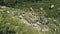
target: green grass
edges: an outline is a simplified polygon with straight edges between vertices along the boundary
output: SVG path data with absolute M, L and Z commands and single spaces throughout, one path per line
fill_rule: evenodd
M 5 34 L 6 31 L 6 28 L 10 28 L 8 29 L 9 31 L 15 31 L 16 32 L 16 34 L 60 34 L 60 12 L 59 11 L 60 11 L 60 9 L 56 9 L 60 7 L 59 3 L 60 4 L 60 0 L 59 1 L 58 0 L 50 0 L 50 1 L 46 1 L 46 0 L 44 0 L 43 2 L 29 2 L 28 4 L 27 2 L 19 3 L 14 6 L 13 6 L 14 8 L 11 8 L 11 6 L 10 7 L 6 7 L 6 8 L 0 10 L 3 10 L 3 12 L 0 12 L 0 31 L 3 31 L 4 34 Z M 47 22 L 50 23 L 48 25 L 43 25 L 43 24 L 38 25 L 41 27 L 41 30 L 38 31 L 38 30 L 35 29 L 32 26 L 30 26 L 24 23 L 23 23 L 23 21 L 21 21 L 21 19 L 19 19 L 19 16 L 24 12 L 24 13 L 27 13 L 28 15 L 25 16 L 24 18 L 26 18 L 31 23 L 34 21 L 30 19 L 34 19 L 33 16 L 28 14 L 28 12 L 36 13 L 36 15 L 38 15 L 39 16 L 39 18 L 42 18 L 43 20 L 45 20 L 45 21 L 47 20 Z M 50 8 L 50 4 L 54 4 L 55 6 L 53 9 L 49 9 Z M 49 31 L 44 31 L 44 32 L 42 31 L 44 28 L 48 28 L 49 29 Z M 34 12 L 30 11 L 30 7 L 32 7 L 34 9 Z M 41 7 L 43 7 L 43 10 L 41 11 L 39 8 Z M 10 13 L 7 13 L 8 10 Z M 12 12 L 14 13 L 12 14 Z M 28 16 L 31 16 L 31 17 Z M 1 7 L 3 7 L 1 6 Z M 41 13 L 41 12 L 43 12 Z M 14 16 L 14 15 L 16 15 Z M 23 5 L 24 5 L 24 6 Z M 18 7 L 17 6 L 18 6 Z M 18 9 L 19 8 L 19 9 Z M 31 18 L 32 17 L 32 18 Z M 55 20 L 55 21 L 54 21 Z

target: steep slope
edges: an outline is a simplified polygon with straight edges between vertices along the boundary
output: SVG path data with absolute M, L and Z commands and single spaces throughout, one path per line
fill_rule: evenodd
M 60 13 L 58 12 L 57 11 L 59 10 L 55 11 L 51 10 L 50 11 L 42 9 L 43 8 L 37 9 L 39 11 L 35 11 L 35 8 L 34 10 L 31 6 L 31 8 L 19 9 L 12 8 L 4 6 L 0 6 L 0 31 L 1 31 L 5 34 L 9 33 L 13 33 L 14 34 L 14 33 L 19 34 L 60 34 L 60 21 L 59 17 L 55 17 L 56 15 L 55 16 L 56 12 L 58 16 Z

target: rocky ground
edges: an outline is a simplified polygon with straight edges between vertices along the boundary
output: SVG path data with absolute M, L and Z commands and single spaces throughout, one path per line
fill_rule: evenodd
M 48 13 L 46 12 L 46 10 L 44 10 L 44 8 L 41 7 L 40 9 L 38 9 L 36 11 L 31 7 L 30 8 L 27 8 L 22 10 L 22 9 L 15 9 L 15 8 L 6 7 L 6 6 L 0 6 L 0 14 L 2 14 L 3 16 L 0 15 L 0 22 L 2 22 L 5 21 L 3 18 L 7 17 L 6 19 L 9 17 L 9 18 L 12 18 L 13 19 L 14 18 L 14 19 L 18 19 L 18 21 L 20 21 L 18 24 L 20 24 L 20 22 L 22 23 L 25 23 L 26 25 L 31 26 L 33 29 L 37 30 L 38 32 L 42 32 L 42 34 L 57 34 L 58 33 L 59 34 L 60 33 L 60 21 L 59 21 L 60 19 L 59 18 L 54 18 L 54 17 L 48 17 Z M 51 8 L 53 8 L 54 7 L 54 5 L 51 5 Z M 9 25 L 10 23 L 6 22 Z M 5 20 L 8 21 L 8 20 Z M 10 25 L 11 28 L 11 25 Z M 18 26 L 16 27 L 17 28 Z M 59 8 L 58 9 L 59 10 Z M 60 14 L 60 13 L 59 13 Z M 2 17 L 3 17 L 3 18 Z M 2 18 L 2 19 L 1 19 Z M 3 19 L 3 20 L 2 19 Z M 16 22 L 17 23 L 17 22 Z M 39 33 L 40 34 L 40 33 Z

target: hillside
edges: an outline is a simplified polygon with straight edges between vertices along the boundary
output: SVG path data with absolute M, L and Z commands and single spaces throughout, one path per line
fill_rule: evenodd
M 19 3 L 21 2 L 19 2 L 15 4 L 17 5 L 13 4 L 12 5 L 8 3 L 7 5 L 3 5 L 3 7 L 1 4 L 0 9 L 0 34 L 60 34 L 60 4 L 59 6 L 60 2 L 56 0 L 54 1 L 55 0 L 46 1 L 48 0 L 43 1 L 45 0 L 41 1 L 37 0 L 39 1 L 35 1 L 31 2 L 32 1 L 28 2 L 27 1 L 23 2 Z

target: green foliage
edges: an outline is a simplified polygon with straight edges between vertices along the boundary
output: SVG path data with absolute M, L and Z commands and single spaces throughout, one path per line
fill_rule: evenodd
M 40 33 L 40 34 L 60 34 L 60 12 L 59 11 L 60 11 L 60 8 L 59 7 L 60 7 L 59 3 L 60 4 L 60 0 L 58 1 L 57 0 L 3 0 L 4 3 L 7 4 L 7 6 L 10 6 L 10 8 L 5 8 L 6 10 L 1 13 L 0 11 L 0 31 L 3 31 L 4 34 L 6 31 L 6 29 L 10 31 L 15 31 L 16 32 L 16 34 L 39 34 Z M 48 25 L 43 25 L 43 24 L 40 24 L 41 28 L 43 29 L 45 26 L 49 28 L 49 31 L 48 32 L 38 31 L 32 28 L 31 26 L 29 26 L 23 23 L 22 21 L 19 21 L 22 20 L 17 17 L 23 12 L 29 13 L 28 12 L 32 12 L 33 13 L 32 11 L 30 11 L 30 7 L 32 7 L 34 11 L 34 13 L 35 13 L 44 20 L 45 17 L 45 20 L 47 20 L 48 23 L 49 23 Z M 31 21 L 32 22 L 31 17 L 28 16 L 24 17 L 28 19 L 28 21 Z M 51 9 L 49 9 L 50 8 L 50 4 L 54 4 L 55 5 L 54 8 Z M 42 7 L 43 8 L 43 10 L 40 10 L 40 7 Z M 14 8 L 21 8 L 21 10 L 20 9 L 14 9 Z M 8 10 L 10 13 L 7 13 Z M 14 7 L 13 9 L 11 7 Z M 14 14 L 11 13 L 14 12 Z M 9 29 L 7 29 L 8 27 Z M 22 11 L 22 10 L 24 10 Z M 14 16 L 14 15 L 16 15 Z M 1 0 L 2 1 L 2 0 Z M 41 1 L 41 2 L 40 1 Z M 58 8 L 58 9 L 57 8 Z
M 33 29 L 32 27 L 25 24 L 22 21 L 20 21 L 21 20 L 13 16 L 14 18 L 12 18 L 12 16 L 11 16 L 12 14 L 11 13 L 9 14 L 9 13 L 7 13 L 7 10 L 5 9 L 6 11 L 4 11 L 0 13 L 0 31 L 2 31 L 3 32 L 3 34 L 6 34 L 10 32 L 7 32 L 7 29 L 8 31 L 17 32 L 15 34 L 38 34 L 39 32 L 37 32 L 37 30 Z M 8 8 L 9 11 L 9 8 Z M 15 9 L 14 9 L 15 10 Z M 12 12 L 12 11 L 11 12 Z M 10 14 L 11 14 L 11 15 Z M 7 32 L 7 33 L 6 32 Z

